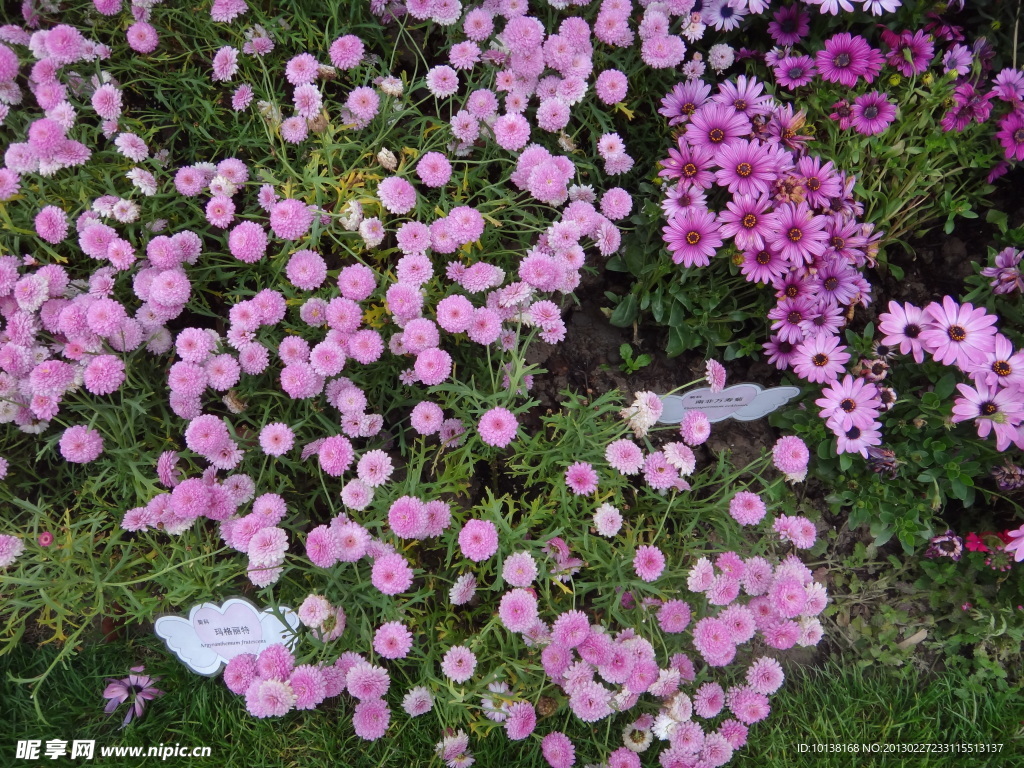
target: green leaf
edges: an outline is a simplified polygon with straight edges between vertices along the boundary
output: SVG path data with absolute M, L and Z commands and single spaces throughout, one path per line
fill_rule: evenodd
M 627 327 L 631 326 L 638 316 L 639 312 L 637 299 L 635 295 L 629 294 L 623 298 L 613 312 L 610 318 L 610 322 L 613 326 L 620 327 Z

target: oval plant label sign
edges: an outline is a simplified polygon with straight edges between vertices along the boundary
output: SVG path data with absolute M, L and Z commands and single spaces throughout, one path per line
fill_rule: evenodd
M 204 603 L 191 607 L 188 618 L 171 615 L 158 618 L 155 623 L 156 634 L 164 640 L 169 650 L 194 672 L 209 676 L 216 675 L 233 657 L 246 653 L 258 654 L 267 646 L 277 643 L 289 644 L 293 642 L 299 622 L 298 616 L 291 608 L 285 607 L 260 609 L 245 598 L 230 598 L 222 604 Z
M 783 386 L 765 389 L 751 382 L 729 386 L 716 394 L 706 387 L 690 391 L 684 395 L 665 395 L 661 397 L 664 408 L 659 423 L 676 424 L 681 422 L 686 412 L 692 410 L 703 411 L 712 423 L 731 418 L 741 421 L 750 421 L 760 418 L 781 407 L 800 394 L 800 388 Z

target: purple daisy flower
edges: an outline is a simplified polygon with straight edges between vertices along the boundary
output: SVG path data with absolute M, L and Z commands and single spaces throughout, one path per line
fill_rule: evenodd
M 863 135 L 876 135 L 884 132 L 896 117 L 896 107 L 888 99 L 885 93 L 877 91 L 873 91 L 868 93 L 862 94 L 855 99 L 851 109 L 852 117 L 852 127 L 859 133 Z
M 793 89 L 801 87 L 810 83 L 818 72 L 814 59 L 806 55 L 800 56 L 789 56 L 780 60 L 773 69 L 777 81 L 786 88 Z
M 983 362 L 994 349 L 994 343 L 996 316 L 989 315 L 984 308 L 976 308 L 970 303 L 959 305 L 947 294 L 940 304 L 933 302 L 923 309 L 933 322 L 920 334 L 922 346 L 937 361 L 945 365 L 954 364 L 964 370 L 968 370 L 978 363 Z
M 807 203 L 816 208 L 827 207 L 831 198 L 842 197 L 843 189 L 832 161 L 823 162 L 819 156 L 803 156 L 796 161 L 796 174 L 804 179 L 804 186 L 807 191 Z
M 704 266 L 710 264 L 710 258 L 723 243 L 715 214 L 706 210 L 692 210 L 678 216 L 663 228 L 663 236 L 675 264 L 682 263 L 685 267 Z
M 750 135 L 751 129 L 750 120 L 743 114 L 730 107 L 714 103 L 706 105 L 692 115 L 690 122 L 686 129 L 686 140 L 692 145 L 714 150 Z
M 768 26 L 768 32 L 777 44 L 783 46 L 790 46 L 799 43 L 809 32 L 810 15 L 803 10 L 799 4 L 780 8 L 773 16 L 773 20 Z
M 835 380 L 850 358 L 845 346 L 840 345 L 838 337 L 817 335 L 802 342 L 798 345 L 792 359 L 792 369 L 798 376 L 814 383 L 823 383 Z
M 730 193 L 742 195 L 753 195 L 766 194 L 780 171 L 780 153 L 778 149 L 762 143 L 743 140 L 738 140 L 730 144 L 723 146 L 717 154 L 716 161 L 722 168 L 715 173 L 718 184 L 727 187 Z
M 726 211 L 721 212 L 719 219 L 721 226 L 720 233 L 722 237 L 733 237 L 737 248 L 758 252 L 765 248 L 765 238 L 776 227 L 776 216 L 770 210 L 773 201 L 764 193 L 757 197 L 742 193 L 726 203 Z M 777 264 L 785 264 L 785 260 L 780 256 L 774 259 L 766 256 L 765 265 L 774 260 Z M 769 279 L 756 279 L 757 282 L 769 282 Z M 783 269 L 775 274 L 781 274 Z
M 777 209 L 777 228 L 770 236 L 769 243 L 780 252 L 782 256 L 794 264 L 809 263 L 822 254 L 826 248 L 828 237 L 824 230 L 826 216 L 814 215 L 806 203 L 802 202 L 798 204 L 786 203 Z
M 822 78 L 827 82 L 838 83 L 847 87 L 855 86 L 859 77 L 870 75 L 871 52 L 874 50 L 864 38 L 844 32 L 835 35 L 825 41 L 823 49 L 816 53 L 816 64 Z
M 792 267 L 777 251 L 767 247 L 763 247 L 759 249 L 750 249 L 743 252 L 743 262 L 740 266 L 742 274 L 750 281 L 764 284 L 771 283 Z M 725 227 L 721 230 L 725 235 Z M 726 216 L 723 212 L 722 219 Z
M 875 419 L 878 413 L 879 400 L 877 387 L 861 378 L 847 375 L 840 381 L 835 381 L 822 391 L 823 397 L 814 402 L 823 409 L 820 414 L 830 429 L 837 432 L 846 432 L 857 426 L 867 430 Z
M 907 77 L 923 72 L 928 68 L 934 53 L 934 45 L 930 37 L 922 30 L 918 30 L 912 34 L 908 30 L 898 37 L 898 41 L 886 58 L 886 62 Z
M 1024 113 L 1014 110 L 999 122 L 999 131 L 995 134 L 1004 148 L 1006 160 L 1024 160 Z
M 773 100 L 771 96 L 763 93 L 763 83 L 752 77 L 748 80 L 745 75 L 739 75 L 735 82 L 727 81 L 719 85 L 719 92 L 710 99 L 716 103 L 726 105 L 749 117 L 756 115 L 765 115 L 771 112 L 773 107 Z
M 867 260 L 864 249 L 868 241 L 866 237 L 861 234 L 861 226 L 854 220 L 848 220 L 842 215 L 834 214 L 829 216 L 826 225 L 826 232 L 829 237 L 828 246 L 823 256 L 844 259 L 849 263 L 859 266 L 863 266 Z M 812 200 L 809 194 L 808 201 Z
M 856 280 L 859 273 L 845 262 L 837 259 L 832 259 L 819 268 L 813 280 L 816 293 L 819 299 L 834 305 L 849 305 L 860 292 Z
M 803 340 L 804 334 L 800 324 L 815 314 L 815 299 L 807 294 L 793 298 L 785 297 L 781 299 L 776 306 L 769 311 L 768 318 L 774 321 L 771 327 L 773 331 L 777 331 L 781 340 L 797 344 Z
M 1020 389 L 1024 389 L 1024 352 L 1014 353 L 1013 347 L 1010 341 L 1000 334 L 995 334 L 993 349 L 986 360 L 973 368 L 970 374 L 975 381 L 983 383 L 990 387 L 1008 387 Z
M 165 694 L 153 685 L 160 679 L 141 674 L 145 671 L 143 666 L 130 668 L 131 674 L 126 678 L 118 680 L 108 679 L 108 684 L 104 690 L 103 697 L 109 699 L 103 711 L 110 716 L 123 702 L 128 701 L 130 705 L 121 727 L 125 727 L 135 718 L 140 718 L 144 713 L 146 702 Z
M 883 334 L 882 343 L 890 347 L 897 346 L 901 354 L 913 354 L 916 363 L 922 363 L 924 359 L 924 347 L 921 337 L 927 322 L 923 310 L 911 304 L 900 305 L 894 301 L 890 301 L 887 313 L 882 313 L 879 317 L 879 332 Z
M 662 107 L 657 111 L 669 120 L 669 125 L 673 126 L 687 122 L 693 114 L 708 101 L 711 89 L 709 85 L 698 79 L 692 79 L 684 83 L 675 85 L 672 89 L 661 101 Z
M 979 382 L 974 387 L 964 384 L 958 384 L 957 388 L 961 394 L 954 403 L 952 421 L 955 423 L 975 418 L 979 437 L 986 438 L 994 429 L 996 436 L 997 450 L 1004 451 L 1016 440 L 1018 426 L 1024 416 L 1024 407 L 1021 403 L 1019 392 L 1013 389 L 996 389 Z
M 715 163 L 715 155 L 713 151 L 702 146 L 691 146 L 681 137 L 678 143 L 678 150 L 669 148 L 669 159 L 661 161 L 662 169 L 658 175 L 671 179 L 679 179 L 679 186 L 694 186 L 704 190 L 711 187 L 716 176 L 710 169 Z

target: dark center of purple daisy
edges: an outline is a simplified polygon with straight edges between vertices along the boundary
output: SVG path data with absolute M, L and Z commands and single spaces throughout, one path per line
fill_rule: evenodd
M 991 416 L 998 412 L 998 406 L 994 403 L 990 401 L 987 401 L 981 404 L 980 410 L 981 414 L 985 416 Z
M 731 18 L 735 14 L 735 9 L 728 5 L 723 5 L 719 10 L 719 15 L 723 20 Z
M 683 104 L 680 111 L 684 114 L 689 115 L 693 114 L 696 111 L 697 107 L 693 102 L 688 102 Z
M 992 365 L 992 371 L 999 376 L 1008 376 L 1012 373 L 1012 369 L 1010 365 L 1007 361 L 1000 360 L 994 362 Z
M 797 324 L 802 321 L 803 317 L 799 311 L 793 311 L 789 312 L 787 316 L 787 321 L 792 324 Z
M 880 376 L 886 373 L 888 367 L 883 361 L 880 361 L 873 363 L 870 369 L 871 373 L 876 376 Z
M 832 62 L 835 67 L 848 67 L 851 63 L 851 58 L 848 52 L 842 52 L 834 57 Z
M 771 253 L 765 250 L 761 250 L 763 251 L 759 251 L 755 257 L 755 261 L 760 265 L 764 266 L 770 263 L 772 259 Z
M 817 191 L 821 186 L 821 182 L 819 178 L 815 177 L 809 177 L 806 181 L 806 186 L 809 190 L 813 191 Z
M 845 247 L 845 239 L 839 236 L 835 236 L 830 240 L 832 248 L 836 250 L 840 250 Z
M 904 328 L 903 335 L 910 339 L 917 339 L 921 331 L 920 327 L 915 324 L 909 324 Z
M 700 242 L 701 238 L 701 233 L 694 230 L 688 231 L 685 238 L 687 243 L 692 246 L 696 245 Z
M 793 65 L 788 71 L 788 75 L 789 79 L 793 80 L 797 80 L 802 78 L 804 74 L 804 68 L 798 65 Z
M 725 138 L 725 132 L 720 128 L 716 127 L 711 129 L 708 135 L 709 136 L 709 140 L 715 143 L 721 143 Z
M 734 108 L 738 111 L 743 111 L 747 109 L 748 105 L 747 101 L 741 98 L 737 98 L 734 102 Z
M 877 105 L 869 105 L 863 108 L 863 116 L 869 120 L 873 120 L 877 118 L 879 113 L 879 109 Z
M 861 434 L 861 429 L 855 426 L 846 432 L 846 438 L 850 440 L 856 440 L 860 438 Z
M 947 333 L 950 340 L 957 343 L 962 342 L 966 339 L 966 331 L 961 325 L 951 325 L 948 329 Z
M 682 170 L 683 175 L 688 178 L 691 178 L 697 175 L 699 170 L 696 164 L 691 162 L 683 165 Z
M 826 323 L 827 317 L 823 314 L 817 316 L 812 320 L 812 324 L 817 327 L 823 327 Z
M 787 237 L 793 242 L 798 242 L 802 239 L 803 235 L 802 231 L 799 227 L 794 227 L 789 229 L 787 233 Z
M 786 297 L 790 298 L 794 298 L 799 295 L 800 289 L 797 285 L 793 284 L 789 284 L 785 289 L 784 293 Z
M 847 413 L 852 413 L 856 408 L 856 401 L 851 398 L 847 398 L 840 401 L 839 405 L 840 409 Z
M 758 219 L 756 215 L 752 213 L 748 213 L 744 215 L 742 221 L 742 225 L 746 228 L 750 229 L 756 227 Z
M 822 353 L 819 353 L 814 355 L 811 359 L 813 364 L 817 367 L 822 367 L 828 364 L 829 360 L 828 356 Z
M 778 349 L 781 354 L 785 355 L 789 354 L 793 351 L 795 347 L 791 342 L 785 341 L 780 341 L 778 344 Z
M 748 177 L 752 172 L 752 167 L 750 163 L 742 162 L 737 165 L 736 170 L 737 174 L 742 177 Z
M 1013 142 L 1016 144 L 1020 144 L 1024 143 L 1024 126 L 1014 131 L 1012 135 Z
M 832 291 L 836 290 L 839 285 L 839 280 L 835 277 L 828 277 L 823 283 L 824 288 L 828 291 Z

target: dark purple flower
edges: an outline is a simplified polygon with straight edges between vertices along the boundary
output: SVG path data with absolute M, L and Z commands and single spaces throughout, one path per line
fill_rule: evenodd
M 849 87 L 854 87 L 861 76 L 869 82 L 878 74 L 873 65 L 881 58 L 880 54 L 876 57 L 871 56 L 874 50 L 864 38 L 843 32 L 835 35 L 824 42 L 824 50 L 818 51 L 816 55 L 817 67 L 823 80 L 840 84 Z
M 803 10 L 799 4 L 794 4 L 790 6 L 781 8 L 773 14 L 773 20 L 768 26 L 768 31 L 777 44 L 784 46 L 794 45 L 800 42 L 809 32 L 810 15 Z
M 951 530 L 947 530 L 944 534 L 935 537 L 930 540 L 930 544 L 925 553 L 925 557 L 931 558 L 942 557 L 947 557 L 957 562 L 961 558 L 963 547 L 963 540 Z
M 886 94 L 878 91 L 874 91 L 859 95 L 852 105 L 852 127 L 859 133 L 863 135 L 874 135 L 884 132 L 895 118 L 896 114 L 896 107 L 888 99 Z
M 793 89 L 809 84 L 817 73 L 817 68 L 815 62 L 811 57 L 804 55 L 798 56 L 788 56 L 779 61 L 773 69 L 777 81 L 786 88 Z
M 921 29 L 912 34 L 908 31 L 903 32 L 897 39 L 886 59 L 887 63 L 906 77 L 910 77 L 926 70 L 934 54 L 934 45 L 930 37 Z

